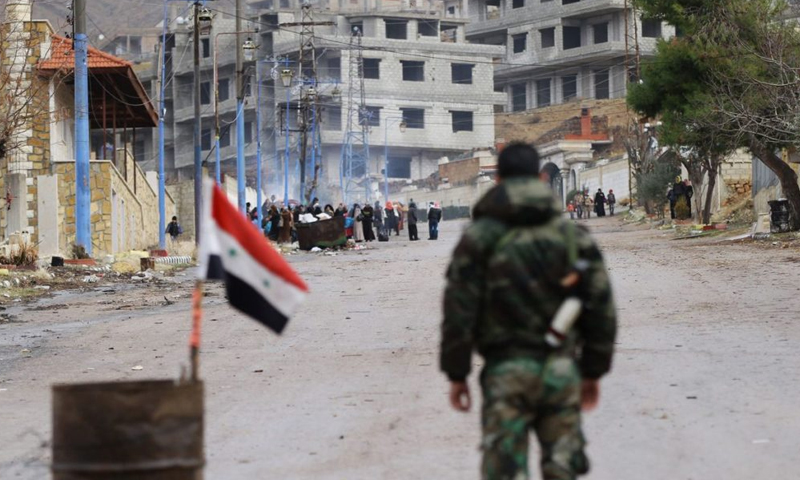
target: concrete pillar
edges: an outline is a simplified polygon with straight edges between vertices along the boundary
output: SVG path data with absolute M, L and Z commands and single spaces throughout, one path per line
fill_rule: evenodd
M 60 237 L 59 226 L 58 175 L 42 175 L 37 177 L 37 199 L 38 237 L 40 242 L 39 249 L 40 256 L 51 256 L 59 254 Z
M 570 168 L 563 169 L 563 168 L 559 171 L 561 172 L 562 190 L 561 194 L 562 198 L 562 207 L 566 210 L 567 202 L 567 193 L 569 192 L 569 188 Z

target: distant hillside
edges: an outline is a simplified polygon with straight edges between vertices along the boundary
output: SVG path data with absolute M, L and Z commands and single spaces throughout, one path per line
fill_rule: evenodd
M 90 39 L 95 38 L 101 33 L 111 39 L 119 28 L 152 27 L 158 24 L 163 18 L 163 7 L 158 2 L 151 0 L 87 0 L 87 11 L 89 18 L 88 24 Z M 66 6 L 69 2 L 67 0 L 59 1 L 48 0 L 47 3 L 34 0 L 34 19 L 46 19 L 51 22 L 57 33 L 62 34 L 72 28 L 65 24 L 68 11 Z

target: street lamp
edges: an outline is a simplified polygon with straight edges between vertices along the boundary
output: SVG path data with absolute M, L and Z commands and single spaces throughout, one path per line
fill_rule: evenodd
M 206 7 L 202 6 L 198 8 L 197 18 L 199 25 L 199 30 L 200 34 L 207 34 L 211 30 L 213 19 L 213 15 L 210 9 Z
M 399 129 L 401 133 L 406 132 L 407 124 L 403 117 L 386 117 L 385 120 L 384 160 L 384 190 L 385 200 L 389 201 L 389 192 L 388 157 L 388 130 L 391 125 L 399 122 Z
M 288 89 L 291 85 L 292 80 L 293 76 L 293 71 L 287 68 L 283 69 L 282 69 L 280 74 L 283 87 Z
M 252 62 L 255 58 L 255 53 L 257 49 L 256 44 L 249 37 L 243 44 L 242 48 L 244 53 L 244 59 L 248 62 Z

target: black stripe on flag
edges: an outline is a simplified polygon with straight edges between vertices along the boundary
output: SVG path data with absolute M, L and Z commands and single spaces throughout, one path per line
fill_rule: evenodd
M 279 334 L 282 332 L 288 322 L 288 318 L 279 311 L 258 292 L 247 283 L 230 272 L 224 270 L 223 264 L 219 255 L 210 255 L 207 279 L 215 279 L 224 280 L 226 287 L 226 291 L 230 305 L 245 314 L 251 317 Z

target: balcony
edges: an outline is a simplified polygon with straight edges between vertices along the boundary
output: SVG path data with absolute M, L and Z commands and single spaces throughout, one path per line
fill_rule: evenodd
M 495 75 L 502 76 L 521 75 L 527 75 L 539 69 L 552 70 L 553 65 L 563 68 L 586 65 L 587 60 L 595 61 L 612 60 L 625 55 L 625 43 L 621 41 L 612 41 L 604 43 L 588 45 L 565 50 L 558 48 L 551 48 L 535 52 L 532 56 L 533 59 L 528 66 L 523 67 L 507 64 L 498 65 L 495 69 Z

